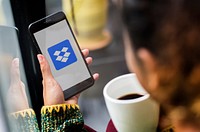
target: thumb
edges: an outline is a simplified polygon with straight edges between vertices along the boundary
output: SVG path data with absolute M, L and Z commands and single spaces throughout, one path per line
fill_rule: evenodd
M 53 75 L 52 75 L 50 67 L 48 62 L 45 57 L 41 54 L 38 54 L 37 57 L 40 64 L 40 67 L 42 74 L 43 79 L 52 78 L 53 78 Z

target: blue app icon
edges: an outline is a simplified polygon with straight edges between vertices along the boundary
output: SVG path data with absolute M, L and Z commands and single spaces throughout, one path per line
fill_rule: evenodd
M 65 40 L 53 46 L 48 48 L 48 52 L 52 61 L 54 65 L 56 70 L 59 70 L 67 66 L 76 62 L 77 60 L 76 56 L 72 48 L 69 40 Z

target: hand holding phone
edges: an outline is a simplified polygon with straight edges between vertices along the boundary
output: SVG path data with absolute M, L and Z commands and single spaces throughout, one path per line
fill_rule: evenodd
M 46 59 L 43 55 L 39 54 L 40 55 L 37 55 L 40 65 L 41 71 L 42 71 L 42 75 L 44 79 L 43 81 L 43 85 L 44 91 L 43 90 L 44 100 L 44 105 L 48 105 L 65 104 L 63 103 L 70 104 L 78 104 L 78 102 L 79 94 L 76 95 L 72 97 L 66 101 L 64 99 L 63 92 L 60 86 L 56 81 L 52 75 L 49 65 Z M 87 49 L 86 50 L 82 50 L 82 52 L 85 58 L 88 65 L 92 63 L 92 59 L 89 57 L 87 57 L 89 53 Z M 99 76 L 97 73 L 93 75 L 94 80 L 97 80 Z
M 29 26 L 29 30 L 32 37 L 35 45 L 38 50 L 39 53 L 44 55 L 50 67 L 52 75 L 61 87 L 64 94 L 65 99 L 67 99 L 82 91 L 86 89 L 94 84 L 94 80 L 90 72 L 83 55 L 81 52 L 76 39 L 73 33 L 65 15 L 62 11 L 57 13 L 53 14 L 44 18 L 33 23 Z

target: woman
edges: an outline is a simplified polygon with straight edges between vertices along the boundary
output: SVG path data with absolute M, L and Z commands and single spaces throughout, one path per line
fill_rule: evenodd
M 200 75 L 200 36 L 199 38 L 200 30 L 200 0 L 122 0 L 122 14 L 125 27 L 124 32 L 125 47 L 127 64 L 130 70 L 131 71 L 136 73 L 140 82 L 146 90 L 150 93 L 152 97 L 160 103 L 163 110 L 170 120 L 170 121 L 161 120 L 160 127 L 165 128 L 171 123 L 173 127 L 168 131 L 185 132 L 200 132 Z M 48 105 L 55 104 L 65 103 L 63 97 L 62 92 L 56 92 L 60 88 L 53 78 L 49 70 L 46 60 L 42 55 L 38 55 L 44 80 L 44 89 L 50 89 L 45 92 L 53 92 L 47 94 L 51 95 L 51 97 L 55 95 L 54 99 L 50 101 L 43 95 Z M 67 103 L 77 103 L 77 99 L 76 97 L 71 100 Z
M 122 3 L 122 13 L 125 29 L 124 33 L 127 63 L 130 70 L 136 73 L 143 87 L 150 93 L 152 97 L 160 103 L 164 111 L 170 118 L 174 127 L 174 131 L 179 132 L 200 132 L 200 57 L 200 36 L 199 38 L 200 30 L 200 0 L 128 0 L 124 0 Z

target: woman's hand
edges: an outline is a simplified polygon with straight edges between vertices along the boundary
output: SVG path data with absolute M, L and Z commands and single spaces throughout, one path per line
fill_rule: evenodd
M 11 64 L 11 81 L 10 88 L 9 88 L 7 97 L 8 102 L 7 102 L 10 107 L 11 107 L 11 111 L 14 112 L 22 110 L 28 109 L 29 107 L 28 101 L 25 89 L 25 85 L 24 84 L 21 80 L 20 77 L 19 62 L 19 58 L 15 58 L 15 60 L 14 58 Z
M 78 94 L 74 96 L 66 101 L 64 99 L 64 95 L 62 89 L 58 83 L 54 78 L 51 72 L 50 67 L 46 59 L 43 55 L 39 54 L 37 56 L 40 64 L 40 68 L 42 73 L 43 81 L 43 91 L 44 105 L 49 105 L 64 104 L 76 104 L 78 103 L 78 99 L 80 95 L 81 94 Z M 84 49 L 86 50 L 82 50 L 82 52 L 88 65 L 92 63 L 92 58 L 87 56 L 89 55 L 89 49 Z M 93 76 L 93 77 L 96 81 L 99 77 L 99 74 L 97 73 L 96 72 Z

